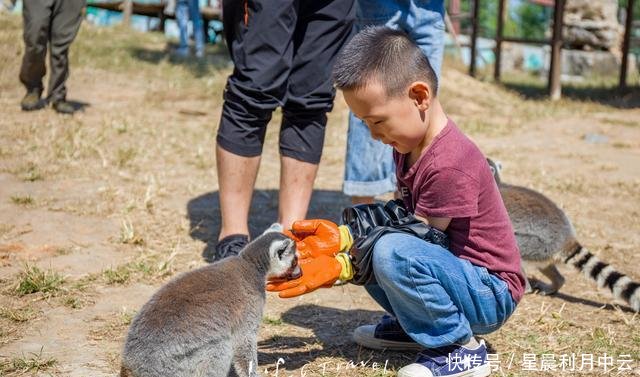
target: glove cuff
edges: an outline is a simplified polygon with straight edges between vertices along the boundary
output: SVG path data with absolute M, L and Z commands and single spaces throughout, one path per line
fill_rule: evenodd
M 346 253 L 338 253 L 335 257 L 338 262 L 340 263 L 341 267 L 341 271 L 338 279 L 344 281 L 348 281 L 352 279 L 354 275 L 353 267 L 351 261 L 349 257 Z
M 351 247 L 353 243 L 353 238 L 351 233 L 349 229 L 346 225 L 339 225 L 338 228 L 340 235 L 340 242 L 339 251 L 341 252 L 348 251 Z

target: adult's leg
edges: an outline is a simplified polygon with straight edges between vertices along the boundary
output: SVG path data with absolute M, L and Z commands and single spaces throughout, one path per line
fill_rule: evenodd
M 219 239 L 234 234 L 248 234 L 248 214 L 267 125 L 275 108 L 282 103 L 290 70 L 293 53 L 292 37 L 297 15 L 293 0 L 282 0 L 275 3 L 271 0 L 244 2 L 229 0 L 223 3 L 223 19 L 228 48 L 235 65 L 234 71 L 227 81 L 220 124 L 217 137 L 217 171 L 220 188 L 220 201 L 222 221 Z
M 438 77 L 440 77 L 444 48 L 444 0 L 434 0 L 417 4 L 413 1 L 403 2 L 381 2 L 377 0 L 358 0 L 358 28 L 369 25 L 382 25 L 403 30 L 415 41 L 428 58 Z M 349 122 L 343 191 L 347 195 L 351 195 L 353 204 L 369 203 L 373 201 L 374 196 L 384 194 L 395 190 L 396 183 L 395 174 L 395 167 L 392 157 L 392 148 L 371 138 L 367 126 L 360 120 L 350 114 Z
M 82 10 L 85 5 L 85 0 L 56 0 L 53 9 L 51 25 L 51 38 L 50 67 L 51 73 L 49 83 L 49 93 L 48 97 L 51 102 L 64 101 L 66 97 L 66 88 L 65 83 L 69 75 L 68 53 L 70 46 L 77 34 L 83 17 Z
M 371 137 L 369 129 L 363 121 L 357 118 L 350 111 L 349 118 L 345 164 L 345 172 L 343 186 L 343 193 L 350 196 L 353 204 L 373 203 L 375 196 L 392 192 L 396 189 L 395 166 L 392 157 L 392 148 Z M 357 17 L 356 28 L 359 30 L 366 26 L 377 25 L 382 25 L 398 29 L 406 13 L 407 8 L 405 4 L 395 1 L 357 0 Z
M 515 304 L 510 294 L 506 283 L 496 276 L 488 273 L 486 268 L 474 266 L 470 262 L 457 257 L 447 250 L 409 235 L 401 234 L 389 234 L 380 238 L 374 247 L 373 263 L 376 280 L 384 292 L 396 316 L 402 327 L 412 339 L 427 348 L 435 348 L 455 343 L 464 344 L 475 334 L 489 333 L 499 328 L 515 309 Z
M 188 29 L 189 11 L 189 7 L 188 0 L 177 0 L 175 7 L 175 19 L 178 26 L 179 32 L 179 44 L 178 48 L 177 53 L 184 56 L 188 55 Z
M 402 27 L 416 43 L 427 57 L 438 78 L 440 78 L 444 51 L 445 33 L 444 10 L 444 0 L 432 0 L 426 3 L 422 2 L 417 3 L 411 0 L 409 15 L 406 19 L 406 24 Z
M 200 11 L 199 4 L 199 0 L 189 0 L 189 13 L 192 24 L 195 43 L 196 56 L 202 56 L 204 49 L 204 34 L 202 17 Z
M 306 216 L 313 189 L 314 182 L 318 168 L 318 164 L 309 163 L 284 156 L 280 156 L 281 172 L 279 196 L 279 202 L 278 223 L 282 225 L 284 229 L 289 229 L 294 221 L 306 218 Z
M 23 58 L 19 76 L 20 80 L 28 90 L 38 90 L 42 91 L 43 87 L 42 79 L 46 73 L 46 68 L 45 63 L 50 26 L 51 16 L 53 8 L 53 0 L 23 0 L 23 37 L 25 45 L 25 52 Z
M 292 70 L 288 82 L 280 136 L 281 174 L 278 221 L 287 229 L 293 221 L 305 218 L 313 189 L 313 185 L 322 153 L 327 118 L 326 113 L 332 109 L 335 91 L 332 85 L 331 75 L 334 59 L 352 34 L 355 11 L 354 0 L 325 0 L 309 2 L 300 1 L 299 14 L 293 41 L 295 53 Z

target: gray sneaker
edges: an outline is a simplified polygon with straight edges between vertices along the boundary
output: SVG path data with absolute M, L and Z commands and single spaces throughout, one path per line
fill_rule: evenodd
M 31 111 L 40 109 L 45 106 L 45 101 L 41 98 L 42 90 L 41 88 L 36 88 L 34 89 L 29 89 L 26 94 L 21 101 L 21 109 L 24 111 Z

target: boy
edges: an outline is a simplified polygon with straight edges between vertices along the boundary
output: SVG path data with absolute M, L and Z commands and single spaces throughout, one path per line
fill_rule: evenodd
M 520 271 L 519 253 L 511 224 L 494 179 L 482 153 L 446 116 L 436 96 L 437 80 L 427 59 L 416 45 L 402 32 L 382 27 L 373 27 L 365 29 L 352 39 L 339 56 L 334 68 L 334 80 L 354 114 L 367 123 L 373 137 L 393 147 L 399 190 L 406 209 L 430 227 L 445 232 L 450 242 L 449 249 L 405 233 L 387 233 L 378 238 L 373 247 L 371 262 L 375 282 L 364 286 L 373 298 L 389 313 L 378 325 L 363 326 L 355 329 L 354 338 L 361 345 L 376 349 L 422 349 L 415 362 L 399 370 L 398 377 L 455 376 L 488 376 L 491 371 L 486 359 L 486 346 L 475 339 L 474 334 L 485 334 L 497 330 L 513 312 L 524 291 L 524 278 Z M 288 282 L 268 284 L 268 289 L 279 291 L 282 298 L 305 293 L 321 286 L 328 286 L 338 278 L 347 279 L 353 276 L 349 268 L 358 267 L 351 248 L 349 231 L 321 219 L 294 223 L 292 230 L 301 254 L 302 277 Z M 350 257 L 335 252 L 349 249 Z

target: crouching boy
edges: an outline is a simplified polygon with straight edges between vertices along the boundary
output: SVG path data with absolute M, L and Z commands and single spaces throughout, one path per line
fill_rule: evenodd
M 404 208 L 355 207 L 345 210 L 341 227 L 325 220 L 307 220 L 294 223 L 291 236 L 297 239 L 303 277 L 285 282 L 272 282 L 267 289 L 280 292 L 280 297 L 289 297 L 309 292 L 319 287 L 330 287 L 338 278 L 363 284 L 368 293 L 389 313 L 377 324 L 355 328 L 354 338 L 357 343 L 375 349 L 414 350 L 419 352 L 415 362 L 398 370 L 399 377 L 456 376 L 488 376 L 490 372 L 485 344 L 475 338 L 474 334 L 487 334 L 500 328 L 513 312 L 524 291 L 524 278 L 521 272 L 519 254 L 512 226 L 491 172 L 483 154 L 446 115 L 437 97 L 437 79 L 427 59 L 416 45 L 402 32 L 382 27 L 369 27 L 357 34 L 339 55 L 334 68 L 334 80 L 352 112 L 366 123 L 373 137 L 393 147 L 398 187 Z

